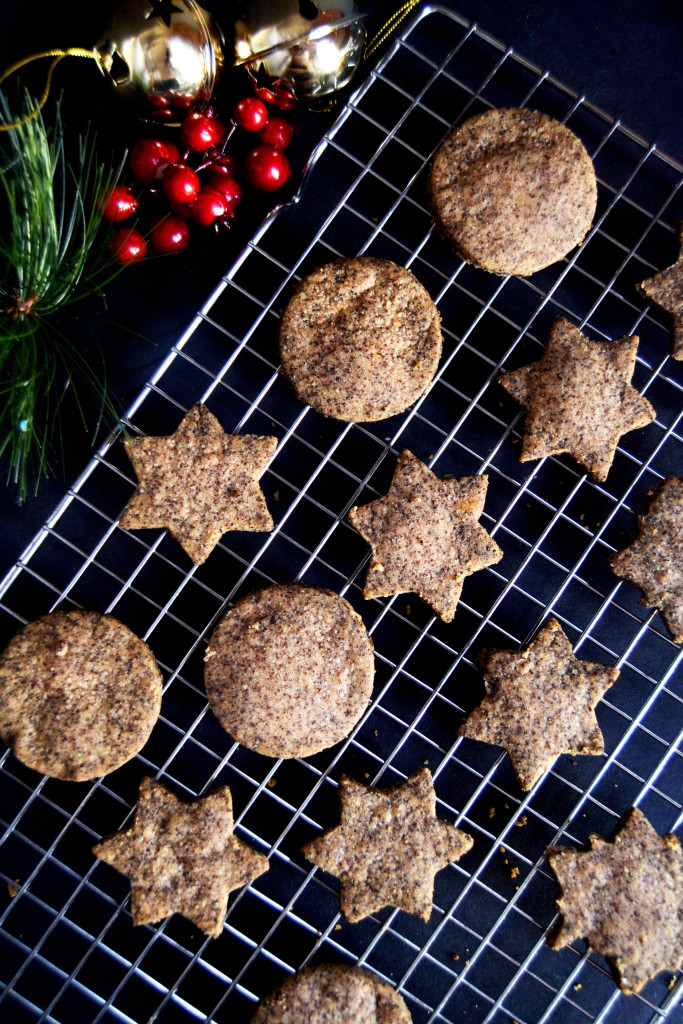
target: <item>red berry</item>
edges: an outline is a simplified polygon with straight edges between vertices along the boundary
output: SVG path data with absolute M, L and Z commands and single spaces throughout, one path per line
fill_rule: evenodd
M 186 203 L 178 203 L 169 201 L 169 206 L 173 214 L 183 220 L 187 220 L 190 216 L 190 206 Z
M 170 215 L 158 221 L 151 230 L 150 237 L 151 246 L 156 253 L 163 255 L 181 253 L 188 245 L 190 234 L 189 228 L 185 221 L 178 216 Z
M 207 181 L 207 187 L 214 190 L 223 196 L 229 208 L 234 211 L 240 203 L 242 198 L 242 189 L 240 185 L 234 178 L 221 175 L 213 174 Z
M 259 135 L 260 140 L 265 144 L 270 145 L 280 150 L 286 149 L 291 142 L 294 132 L 293 126 L 281 117 L 272 117 L 264 127 L 260 130 Z
M 129 161 L 131 171 L 137 180 L 148 184 L 154 181 L 168 164 L 172 162 L 172 157 L 166 144 L 157 139 L 147 138 L 139 141 L 133 148 L 130 154 Z
M 141 233 L 135 229 L 124 227 L 116 231 L 112 237 L 109 246 L 109 251 L 113 259 L 121 265 L 138 262 L 143 258 L 146 252 L 146 242 Z
M 191 216 L 198 223 L 204 226 L 208 226 L 213 223 L 216 219 L 224 215 L 227 210 L 227 204 L 222 195 L 213 189 L 201 187 L 196 199 L 191 208 Z
M 215 173 L 230 177 L 234 175 L 238 168 L 237 160 L 232 156 L 228 154 L 222 154 L 212 161 L 210 170 Z
M 270 102 L 274 102 L 275 98 L 275 93 L 270 89 L 266 87 L 259 87 L 255 86 L 254 90 L 257 97 L 261 100 L 266 103 Z
M 188 114 L 181 127 L 181 139 L 186 146 L 196 151 L 202 152 L 215 145 L 220 136 L 222 127 L 216 119 L 207 115 L 195 111 Z
M 165 140 L 163 144 L 167 148 L 169 159 L 169 163 L 176 163 L 180 162 L 181 156 L 179 148 L 172 141 Z
M 268 112 L 262 101 L 255 97 L 246 97 L 239 102 L 234 110 L 233 117 L 238 126 L 247 131 L 257 131 L 264 127 L 268 120 Z
M 273 101 L 275 106 L 282 110 L 289 110 L 294 107 L 296 100 L 295 94 L 289 87 L 278 82 L 274 87 L 275 95 Z
M 251 186 L 259 191 L 268 192 L 277 190 L 286 183 L 292 173 L 286 157 L 281 151 L 271 146 L 259 145 L 249 152 L 244 162 L 243 169 L 244 177 Z
M 105 219 L 110 222 L 118 222 L 123 221 L 130 217 L 136 210 L 138 206 L 138 201 L 130 190 L 126 186 L 118 185 L 113 188 L 105 198 L 102 210 L 102 214 Z
M 164 192 L 169 200 L 176 203 L 189 203 L 196 199 L 200 186 L 199 177 L 193 169 L 180 163 L 170 165 L 163 174 L 162 183 Z

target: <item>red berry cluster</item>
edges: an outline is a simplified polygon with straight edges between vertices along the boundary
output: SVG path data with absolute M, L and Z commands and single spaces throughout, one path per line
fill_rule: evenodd
M 164 198 L 170 211 L 154 219 L 148 238 L 151 248 L 158 254 L 180 253 L 187 247 L 190 235 L 189 219 L 203 226 L 227 225 L 242 200 L 242 188 L 235 175 L 239 172 L 238 161 L 224 149 L 236 128 L 259 135 L 259 144 L 249 151 L 242 162 L 241 175 L 248 185 L 260 192 L 273 192 L 284 185 L 291 175 L 290 165 L 283 151 L 290 145 L 294 131 L 292 125 L 281 116 L 270 116 L 263 99 L 253 96 L 237 102 L 228 128 L 211 112 L 190 111 L 184 119 L 180 131 L 183 153 L 173 142 L 152 138 L 144 138 L 134 146 L 129 157 L 129 168 L 136 181 L 148 187 L 150 194 Z M 125 226 L 115 232 L 110 243 L 110 254 L 120 264 L 137 262 L 145 256 L 148 243 L 138 229 Z M 132 189 L 118 184 L 107 196 L 102 209 L 104 218 L 113 223 L 124 221 L 136 212 L 139 202 Z M 281 90 L 277 94 L 271 89 L 259 90 L 268 94 L 264 98 L 283 110 L 294 103 L 290 92 L 276 85 Z M 190 162 L 192 154 L 198 155 L 194 167 Z

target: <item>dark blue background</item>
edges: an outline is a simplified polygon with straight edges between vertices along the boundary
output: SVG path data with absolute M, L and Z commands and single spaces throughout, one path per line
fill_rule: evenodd
M 683 164 L 682 104 L 683 6 L 678 0 L 523 0 L 515 3 L 508 0 L 457 0 L 445 4 L 556 76 Z M 153 260 L 126 271 L 107 291 L 108 309 L 95 302 L 84 304 L 61 319 L 60 326 L 96 360 L 101 346 L 111 385 L 125 408 L 257 227 L 273 201 L 252 195 L 246 199 L 233 229 L 218 239 L 198 232 L 189 251 L 179 258 Z M 49 3 L 44 0 L 28 0 L 0 7 L 0 68 L 25 55 L 48 48 L 93 45 L 107 20 L 114 4 Z M 64 417 L 64 456 L 54 478 L 43 483 L 38 495 L 19 508 L 13 488 L 0 489 L 3 542 L 0 554 L 0 576 L 13 563 L 90 457 L 91 439 L 73 415 Z M 68 130 L 79 130 L 90 120 L 94 123 L 104 148 L 122 149 L 145 132 L 111 96 L 94 63 L 73 60 L 62 64 L 55 78 L 57 88 L 64 88 L 64 119 Z M 291 152 L 295 173 L 301 169 L 308 154 L 333 117 L 301 112 L 296 115 L 302 129 Z M 227 116 L 234 99 L 250 90 L 241 75 L 229 73 L 218 96 L 219 112 Z M 400 4 L 395 0 L 375 0 L 364 6 L 370 36 Z M 233 5 L 216 3 L 212 6 L 223 29 L 229 32 Z M 315 204 L 302 202 L 296 214 L 317 226 Z M 38 68 L 25 79 L 37 90 L 44 71 Z

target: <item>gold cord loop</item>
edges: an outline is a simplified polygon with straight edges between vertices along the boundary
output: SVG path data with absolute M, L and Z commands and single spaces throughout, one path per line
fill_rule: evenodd
M 375 35 L 365 48 L 364 59 L 369 58 L 397 27 L 400 23 L 422 0 L 409 0 L 398 8 Z
M 46 58 L 53 58 L 48 70 L 45 87 L 38 102 L 27 115 L 15 121 L 7 123 L 0 123 L 0 131 L 5 131 L 21 127 L 36 116 L 47 100 L 50 91 L 52 75 L 57 65 L 66 57 L 79 57 L 93 59 L 102 64 L 103 59 L 101 55 L 89 49 L 74 47 L 65 50 L 55 49 L 28 56 L 18 61 L 5 70 L 0 76 L 0 85 L 14 73 L 35 60 Z

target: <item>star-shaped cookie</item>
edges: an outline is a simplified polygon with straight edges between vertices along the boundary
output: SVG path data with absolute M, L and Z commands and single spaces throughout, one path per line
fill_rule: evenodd
M 480 656 L 487 694 L 459 729 L 461 735 L 501 746 L 507 750 L 521 787 L 529 791 L 560 754 L 601 754 L 604 750 L 603 737 L 595 715 L 595 706 L 619 675 L 619 669 L 577 659 L 567 638 L 558 622 L 550 618 L 527 647 L 519 651 L 507 650 L 483 651 Z
M 303 856 L 341 880 L 340 911 L 349 922 L 355 922 L 390 905 L 428 920 L 431 915 L 435 874 L 449 863 L 459 860 L 473 845 L 472 838 L 452 825 L 436 818 L 436 797 L 431 775 L 427 768 L 422 768 L 405 782 L 387 790 L 379 790 L 367 787 L 345 776 L 340 779 L 339 790 L 341 824 L 302 847 Z
M 138 486 L 121 515 L 119 524 L 123 529 L 167 528 L 197 566 L 205 561 L 223 534 L 230 530 L 253 531 L 270 531 L 274 524 L 257 481 L 278 444 L 277 437 L 226 434 L 213 414 L 204 405 L 198 404 L 189 410 L 174 434 L 164 437 L 138 437 L 126 441 L 126 450 L 137 474 Z
M 227 786 L 189 804 L 180 800 L 160 783 L 150 778 L 142 778 L 133 826 L 102 841 L 93 848 L 95 855 L 127 876 L 131 882 L 131 907 L 134 924 L 157 922 L 175 912 L 180 913 L 213 938 L 221 935 L 230 892 L 246 884 L 268 870 L 268 860 L 235 837 L 231 793 Z
M 594 951 L 604 954 L 615 969 L 620 987 L 627 994 L 636 993 L 662 970 L 677 971 L 683 960 L 683 851 L 677 838 L 671 834 L 660 837 L 640 809 L 630 809 L 611 843 L 594 834 L 590 836 L 588 850 L 582 851 L 561 847 L 547 849 L 546 856 L 563 892 L 556 905 L 562 918 L 560 929 L 547 940 L 552 948 L 559 949 L 582 937 Z
M 658 607 L 666 626 L 676 643 L 683 643 L 683 478 L 670 477 L 659 487 L 649 493 L 646 513 L 638 517 L 638 535 L 629 546 L 611 557 L 611 566 L 614 572 L 640 589 L 643 594 L 642 605 Z
M 498 382 L 527 410 L 520 461 L 526 461 L 567 452 L 599 481 L 605 480 L 611 467 L 619 440 L 624 433 L 646 425 L 655 418 L 654 408 L 630 384 L 635 365 L 638 340 L 637 335 L 601 342 L 592 340 L 564 318 L 558 316 L 552 325 L 544 353 L 539 361 L 501 375 Z
M 671 355 L 678 360 L 683 360 L 683 221 L 678 226 L 679 257 L 676 263 L 636 285 L 637 290 L 645 297 L 670 314 L 672 319 L 671 344 Z
M 363 590 L 366 599 L 415 591 L 446 623 L 452 620 L 466 576 L 499 561 L 504 554 L 478 521 L 483 511 L 489 477 L 483 475 L 441 480 L 407 449 L 400 453 L 388 494 L 362 507 L 351 508 L 348 520 L 372 547 L 373 551 Z

